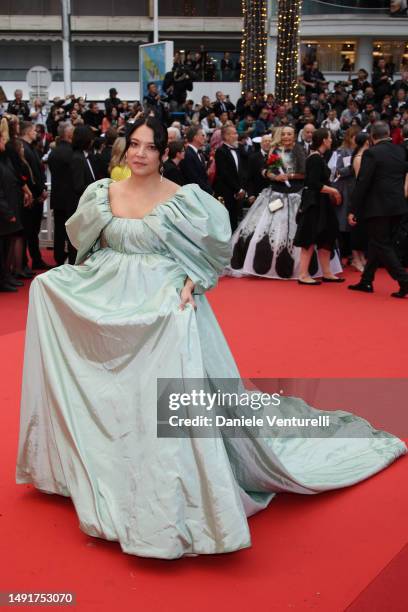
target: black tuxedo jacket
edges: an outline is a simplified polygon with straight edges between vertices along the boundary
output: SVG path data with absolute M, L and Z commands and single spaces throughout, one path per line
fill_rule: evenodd
M 265 167 L 266 158 L 260 150 L 251 154 L 249 158 L 248 169 L 248 192 L 249 196 L 253 196 L 257 197 L 261 191 L 267 187 L 271 187 L 271 182 L 267 179 L 262 176 L 261 172 Z
M 71 165 L 73 153 L 71 144 L 65 141 L 60 141 L 58 145 L 53 149 L 48 158 L 48 165 L 51 175 L 51 190 L 50 205 L 53 210 L 63 210 L 67 212 L 71 210 L 73 199 L 73 191 L 71 175 Z
M 188 146 L 187 145 L 184 158 L 180 163 L 180 169 L 185 179 L 185 184 L 195 183 L 199 185 L 202 189 L 212 195 L 213 191 L 209 182 L 206 168 L 192 147 Z
M 23 140 L 24 152 L 24 156 L 32 171 L 32 178 L 31 174 L 27 182 L 35 200 L 38 199 L 46 188 L 46 177 L 37 151 L 34 147 Z
M 213 104 L 213 108 L 217 117 L 219 117 L 220 116 L 222 112 L 231 112 L 235 110 L 235 105 L 228 100 L 225 100 L 222 105 L 222 103 L 218 101 L 214 102 Z M 226 111 L 223 110 L 223 106 L 224 104 L 225 110 Z
M 216 174 L 215 185 L 214 185 L 216 194 L 223 197 L 227 206 L 235 201 L 234 195 L 243 187 L 243 182 L 242 163 L 238 149 L 236 151 L 238 158 L 238 170 L 230 149 L 225 143 L 215 151 Z
M 163 176 L 168 179 L 176 183 L 182 187 L 185 183 L 184 175 L 182 173 L 178 165 L 177 165 L 171 160 L 167 160 L 164 164 L 164 169 Z
M 351 211 L 359 218 L 366 219 L 376 217 L 384 217 L 408 214 L 408 204 L 404 194 L 404 187 L 405 177 L 408 171 L 408 165 L 403 147 L 394 144 L 389 140 L 381 141 L 364 152 L 358 177 L 351 199 Z
M 72 156 L 71 165 L 71 176 L 73 192 L 72 209 L 69 213 L 73 214 L 77 207 L 81 197 L 87 187 L 96 180 L 98 172 L 97 166 L 94 161 L 92 155 L 89 155 L 89 160 L 93 170 L 94 176 L 92 173 L 87 162 L 87 160 L 83 151 L 74 151 Z

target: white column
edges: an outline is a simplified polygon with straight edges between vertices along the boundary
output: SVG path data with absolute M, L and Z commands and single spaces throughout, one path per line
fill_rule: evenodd
M 367 80 L 371 80 L 371 76 L 373 68 L 373 55 L 372 57 L 373 49 L 373 39 L 370 37 L 361 36 L 358 42 L 358 45 L 355 66 L 355 71 L 361 68 L 366 70 L 369 76 Z
M 153 42 L 155 43 L 159 42 L 159 35 L 158 14 L 158 0 L 153 0 Z
M 276 69 L 277 47 L 277 37 L 268 35 L 267 42 L 267 51 L 266 55 L 267 59 L 267 81 L 265 91 L 265 93 L 275 93 L 275 73 Z
M 63 61 L 64 85 L 64 94 L 67 95 L 72 94 L 71 69 L 70 39 L 70 15 L 71 11 L 70 0 L 61 0 L 62 8 L 62 31 L 63 37 L 62 41 Z

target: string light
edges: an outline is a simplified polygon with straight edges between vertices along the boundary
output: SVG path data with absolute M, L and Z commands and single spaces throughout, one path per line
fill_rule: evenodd
M 264 95 L 266 76 L 266 54 L 267 34 L 266 30 L 267 8 L 267 0 L 241 0 L 243 23 L 241 46 L 241 71 L 240 78 L 242 89 L 242 94 L 247 91 L 252 91 L 255 97 L 258 93 Z
M 280 103 L 297 101 L 298 95 L 298 82 L 297 77 L 299 53 L 299 31 L 301 16 L 302 0 L 278 0 L 278 27 L 275 90 L 276 98 Z

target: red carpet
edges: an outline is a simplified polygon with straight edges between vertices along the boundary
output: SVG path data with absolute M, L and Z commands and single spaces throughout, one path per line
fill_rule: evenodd
M 25 289 L 14 295 L 1 294 L 0 342 L 2 373 L 0 388 L 2 445 L 2 477 L 0 486 L 1 566 L 0 591 L 51 592 L 75 591 L 77 598 L 76 610 L 109 611 L 178 612 L 270 610 L 307 610 L 364 612 L 388 609 L 397 612 L 408 609 L 406 582 L 408 527 L 408 457 L 401 458 L 388 469 L 357 486 L 316 496 L 279 495 L 265 511 L 250 519 L 253 548 L 227 555 L 191 558 L 171 562 L 137 558 L 122 553 L 118 544 L 91 538 L 81 532 L 70 500 L 40 493 L 29 486 L 14 485 L 19 402 L 27 293 Z M 344 286 L 299 287 L 296 283 L 253 279 L 223 279 L 209 297 L 243 375 L 261 377 L 406 377 L 408 358 L 408 301 L 388 298 L 395 285 L 381 272 L 374 295 L 352 294 Z M 387 414 L 393 429 L 400 426 Z M 349 279 L 354 281 L 358 274 L 349 272 Z M 361 410 L 368 417 L 367 406 Z

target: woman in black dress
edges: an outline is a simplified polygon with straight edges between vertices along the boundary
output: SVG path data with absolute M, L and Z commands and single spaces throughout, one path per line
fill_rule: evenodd
M 312 256 L 316 246 L 318 250 L 318 256 L 323 275 L 322 282 L 341 282 L 345 280 L 336 276 L 330 271 L 330 259 L 339 231 L 338 220 L 335 212 L 334 205 L 339 205 L 341 201 L 340 193 L 334 188 L 329 186 L 330 171 L 323 157 L 324 153 L 330 150 L 332 143 L 332 138 L 330 132 L 327 128 L 319 128 L 313 133 L 312 152 L 306 160 L 305 186 L 302 195 L 302 199 L 297 218 L 298 225 L 293 245 L 301 247 L 300 267 L 298 280 L 299 284 L 317 285 L 322 283 L 313 279 L 309 271 Z

